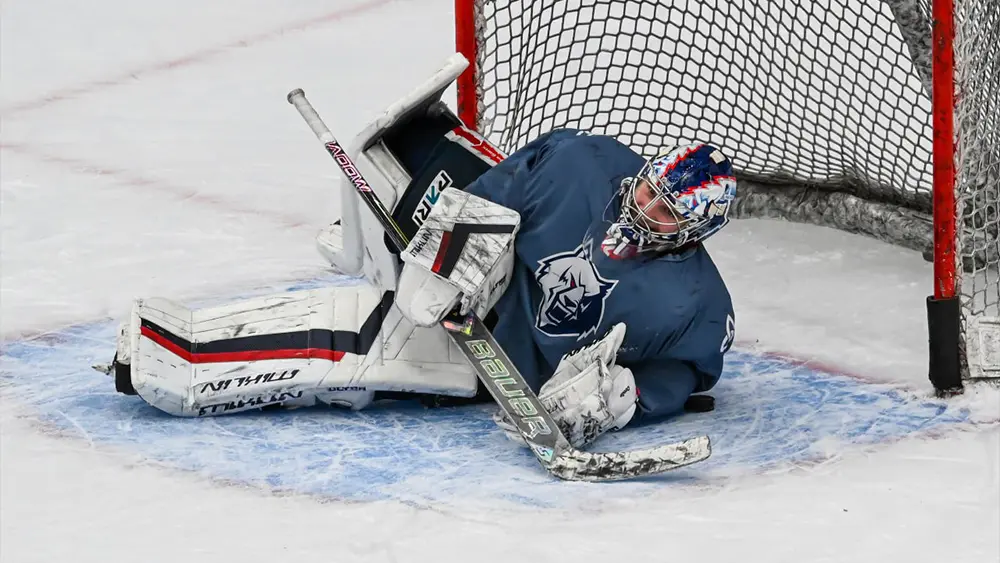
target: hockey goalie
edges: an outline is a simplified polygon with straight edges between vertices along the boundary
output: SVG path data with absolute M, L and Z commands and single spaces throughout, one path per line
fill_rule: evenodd
M 452 59 L 440 72 L 393 105 L 359 135 L 350 148 L 356 164 L 411 242 L 399 253 L 353 189 L 341 187 L 342 218 L 317 236 L 319 252 L 339 272 L 363 277 L 364 283 L 280 293 L 195 310 L 163 298 L 137 298 L 119 331 L 114 368 L 117 389 L 175 416 L 225 415 L 247 410 L 325 405 L 357 410 L 379 401 L 414 397 L 433 405 L 490 401 L 470 364 L 439 323 L 453 310 L 478 313 L 574 447 L 586 445 L 607 431 L 680 413 L 691 396 L 711 389 L 721 376 L 724 355 L 734 340 L 735 323 L 730 294 L 702 242 L 725 226 L 737 183 L 729 160 L 717 147 L 697 143 L 667 149 L 647 159 L 611 137 L 570 129 L 550 130 L 507 157 L 461 123 L 440 98 L 466 65 Z M 520 439 L 511 422 L 499 413 L 494 418 L 513 438 Z

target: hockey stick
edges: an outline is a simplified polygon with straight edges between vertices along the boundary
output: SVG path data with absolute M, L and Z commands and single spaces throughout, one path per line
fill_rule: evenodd
M 475 369 L 478 377 L 500 407 L 515 424 L 529 447 L 545 469 L 560 479 L 592 481 L 616 480 L 651 475 L 702 461 L 711 455 L 710 439 L 706 436 L 695 437 L 681 442 L 627 452 L 591 453 L 573 448 L 535 394 L 479 318 L 471 315 L 471 330 L 455 330 L 456 326 L 468 325 L 460 318 L 447 319 L 441 323 Z M 407 238 L 356 166 L 299 88 L 288 93 L 287 99 L 298 111 L 383 227 L 394 245 L 401 251 L 408 245 Z

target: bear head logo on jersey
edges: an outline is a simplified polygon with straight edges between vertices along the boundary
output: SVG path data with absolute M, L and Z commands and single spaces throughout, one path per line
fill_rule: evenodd
M 603 278 L 591 260 L 591 241 L 588 239 L 574 250 L 555 254 L 540 260 L 534 276 L 542 291 L 542 300 L 537 313 L 536 328 L 544 334 L 555 337 L 575 337 L 579 340 L 596 333 L 603 318 L 606 299 L 618 282 Z

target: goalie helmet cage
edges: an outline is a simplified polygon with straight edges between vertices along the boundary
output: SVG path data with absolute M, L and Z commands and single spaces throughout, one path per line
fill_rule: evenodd
M 941 394 L 960 392 L 963 378 L 992 378 L 1000 375 L 1000 287 L 997 270 L 1000 259 L 998 204 L 1000 197 L 1000 2 L 989 0 L 909 0 L 456 0 L 456 47 L 472 64 L 457 81 L 459 118 L 508 153 L 552 128 L 571 126 L 614 136 L 645 155 L 674 143 L 704 141 L 723 147 L 736 165 L 741 187 L 732 212 L 735 217 L 770 217 L 825 225 L 868 235 L 923 252 L 933 263 L 933 293 L 927 300 L 931 382 Z

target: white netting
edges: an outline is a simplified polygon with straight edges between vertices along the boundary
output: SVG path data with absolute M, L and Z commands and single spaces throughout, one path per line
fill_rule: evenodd
M 1000 3 L 995 0 L 956 0 L 956 110 L 955 115 L 957 136 L 956 157 L 959 225 L 962 230 L 959 240 L 959 257 L 966 272 L 962 286 L 962 310 L 965 323 L 985 317 L 1000 317 L 1000 276 L 998 272 L 998 256 L 1000 252 L 1000 217 L 1000 113 Z M 975 364 L 978 360 L 978 352 L 968 358 Z M 972 375 L 986 375 L 975 368 Z M 996 358 L 1000 350 L 990 350 Z M 976 342 L 972 345 L 978 351 L 980 343 Z M 972 337 L 979 338 L 978 330 Z
M 736 166 L 741 179 L 736 215 L 778 217 L 824 224 L 889 240 L 928 253 L 931 245 L 932 144 L 929 0 L 545 0 L 476 0 L 478 121 L 480 130 L 503 150 L 511 151 L 550 129 L 568 125 L 614 136 L 647 156 L 664 145 L 701 140 L 723 147 Z M 995 0 L 955 0 L 959 40 L 956 48 L 959 146 L 960 255 L 966 271 L 963 305 L 964 315 L 1000 314 L 1000 285 L 997 278 L 998 248 L 998 113 L 1000 94 L 1000 3 Z

